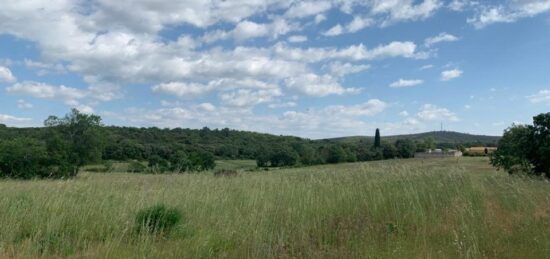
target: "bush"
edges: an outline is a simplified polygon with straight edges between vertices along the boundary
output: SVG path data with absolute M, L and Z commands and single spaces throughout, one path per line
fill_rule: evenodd
M 165 233 L 170 231 L 175 225 L 181 221 L 181 213 L 177 209 L 173 208 L 168 208 L 161 204 L 138 211 L 136 218 L 136 224 L 138 233 L 148 233 L 152 234 L 159 233 Z
M 511 174 L 525 173 L 530 174 L 539 175 L 543 174 L 550 178 L 550 151 L 550 112 L 533 117 L 533 125 L 513 125 L 505 131 L 503 136 L 499 142 L 499 146 L 497 150 L 491 154 L 491 163 L 498 168 L 502 168 Z
M 77 171 L 76 166 L 63 159 L 56 159 L 49 151 L 45 142 L 30 138 L 16 138 L 8 141 L 0 141 L 0 177 L 5 177 L 26 179 L 35 178 L 64 178 L 76 175 Z
M 140 162 L 138 161 L 131 161 L 128 166 L 128 172 L 135 173 L 142 173 L 146 171 L 147 167 Z

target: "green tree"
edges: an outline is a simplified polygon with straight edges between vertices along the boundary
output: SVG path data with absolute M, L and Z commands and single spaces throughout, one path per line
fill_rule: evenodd
M 328 163 L 338 163 L 343 162 L 347 159 L 346 154 L 343 148 L 339 145 L 334 145 L 329 148 L 329 150 L 327 160 Z
M 534 149 L 533 151 L 531 160 L 535 168 L 534 169 L 536 173 L 543 173 L 550 178 L 550 112 L 537 115 L 533 119 L 533 145 Z
M 383 158 L 386 159 L 391 159 L 397 157 L 398 153 L 398 151 L 396 147 L 393 144 L 385 142 L 382 144 L 382 148 Z
M 410 158 L 414 157 L 416 150 L 417 149 L 416 144 L 413 140 L 409 139 L 406 139 L 402 140 L 397 140 L 395 145 L 397 149 L 398 155 L 399 157 L 404 158 Z
M 532 127 L 524 125 L 514 125 L 507 129 L 506 129 L 502 138 L 499 142 L 498 150 L 491 155 L 491 162 L 495 167 L 503 169 L 512 174 L 520 172 L 531 172 L 532 166 L 530 159 L 533 153 L 532 138 Z
M 39 178 L 64 178 L 74 176 L 76 171 L 64 161 L 52 156 L 49 152 L 45 142 L 27 137 L 15 138 L 11 140 L 0 141 L 0 177 L 5 177 L 27 179 L 38 177 Z
M 71 162 L 79 166 L 91 163 L 97 163 L 101 161 L 105 144 L 104 137 L 104 133 L 102 130 L 101 118 L 96 115 L 90 115 L 81 113 L 76 109 L 72 109 L 70 113 L 61 118 L 54 116 L 50 116 L 43 124 L 50 129 L 51 134 L 60 134 L 65 142 L 66 140 L 66 148 L 68 148 L 70 152 L 70 158 Z
M 376 148 L 380 148 L 381 146 L 381 138 L 379 129 L 377 128 L 375 133 L 374 146 Z

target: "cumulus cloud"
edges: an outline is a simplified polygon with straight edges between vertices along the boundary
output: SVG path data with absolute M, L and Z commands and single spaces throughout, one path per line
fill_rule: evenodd
M 308 40 L 307 36 L 299 35 L 292 35 L 294 36 L 290 36 L 288 39 L 289 42 L 296 43 L 306 42 Z
M 446 108 L 435 106 L 437 105 L 429 104 L 424 104 L 420 109 L 418 113 L 417 112 L 417 117 L 423 120 L 428 121 L 459 121 L 459 119 L 456 114 L 450 111 Z
M 328 65 L 328 71 L 333 75 L 340 77 L 347 76 L 345 75 L 352 74 L 362 72 L 368 70 L 370 67 L 370 65 L 362 64 L 357 65 L 348 62 L 344 63 L 337 61 L 336 61 L 329 64 Z
M 343 27 L 339 24 L 336 25 L 332 27 L 328 30 L 326 32 L 322 33 L 325 36 L 337 36 L 343 33 Z
M 22 126 L 29 126 L 29 125 L 32 120 L 33 119 L 28 118 L 18 117 L 10 115 L 4 114 L 0 114 L 0 123 L 5 124 L 11 126 L 17 126 L 15 127 Z
M 445 33 L 447 32 L 443 32 L 438 35 L 433 37 L 427 38 L 425 41 L 425 45 L 428 47 L 441 42 L 451 42 L 459 40 L 459 38 L 451 34 Z
M 309 73 L 289 78 L 285 81 L 288 87 L 304 94 L 311 96 L 316 96 L 320 97 L 332 94 L 342 95 L 343 94 L 357 94 L 360 90 L 356 88 L 345 88 L 338 83 L 337 80 L 329 75 L 320 75 Z
M 302 18 L 322 13 L 330 9 L 332 5 L 330 1 L 301 1 L 294 4 L 286 11 L 285 16 L 293 18 Z
M 9 68 L 2 66 L 0 66 L 0 82 L 4 82 L 11 83 L 16 81 L 17 80 L 15 76 L 14 76 Z
M 480 29 L 492 24 L 499 23 L 511 23 L 523 18 L 532 17 L 550 11 L 550 1 L 546 0 L 527 0 L 523 1 L 513 0 L 495 6 L 485 5 L 481 5 L 477 11 L 476 15 L 468 19 L 467 22 L 475 26 L 475 28 Z
M 442 72 L 440 78 L 443 81 L 447 81 L 460 77 L 463 73 L 464 72 L 458 69 L 453 69 L 451 70 L 447 70 Z
M 389 85 L 389 87 L 394 88 L 398 88 L 409 87 L 419 85 L 423 83 L 423 80 L 415 79 L 409 79 L 411 80 L 403 79 L 399 79 L 399 80 L 394 82 Z
M 528 100 L 532 103 L 546 103 L 550 104 L 550 90 L 548 90 L 544 89 L 546 90 L 541 90 L 535 94 L 528 96 L 527 95 Z
M 374 24 L 375 23 L 373 19 L 369 18 L 359 17 L 361 16 L 355 16 L 353 20 L 348 24 L 344 26 L 338 24 L 334 26 L 322 34 L 325 36 L 336 36 L 340 35 L 344 33 L 354 33 Z
M 223 103 L 229 106 L 242 107 L 248 107 L 263 103 L 270 102 L 272 101 L 274 97 L 281 96 L 283 95 L 280 89 L 273 89 L 259 90 L 255 91 L 248 89 L 240 89 L 234 92 L 224 93 L 220 95 L 221 99 Z
M 30 103 L 29 103 L 22 99 L 19 99 L 17 102 L 17 107 L 20 109 L 29 109 L 33 108 L 33 105 Z
M 68 87 L 63 85 L 59 86 L 54 86 L 43 83 L 31 81 L 24 81 L 26 82 L 17 83 L 11 86 L 6 88 L 7 93 L 16 94 L 31 96 L 36 98 L 49 99 L 58 99 L 66 101 L 71 101 L 84 98 L 87 95 L 86 92 L 76 88 Z

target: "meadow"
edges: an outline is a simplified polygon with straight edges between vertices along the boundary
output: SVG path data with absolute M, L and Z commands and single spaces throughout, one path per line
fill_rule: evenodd
M 550 253 L 550 182 L 542 179 L 514 177 L 492 168 L 486 158 L 396 160 L 330 165 L 260 171 L 247 171 L 254 167 L 250 161 L 220 161 L 217 166 L 240 170 L 237 177 L 214 177 L 212 173 L 150 175 L 123 173 L 81 173 L 71 180 L 0 180 L 0 258 L 54 257 L 125 258 L 349 258 L 547 258 Z M 182 221 L 171 231 L 163 235 L 137 233 L 135 219 L 138 210 L 158 204 L 176 208 L 182 213 Z

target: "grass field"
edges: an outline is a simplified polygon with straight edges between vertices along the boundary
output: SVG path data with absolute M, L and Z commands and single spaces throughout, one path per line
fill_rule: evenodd
M 550 254 L 550 183 L 542 180 L 516 178 L 492 169 L 485 158 L 457 158 L 445 160 L 399 160 L 320 166 L 259 172 L 242 172 L 236 178 L 213 177 L 211 173 L 172 175 L 150 175 L 115 173 L 83 173 L 73 180 L 0 181 L 0 258 L 19 257 L 184 258 L 228 257 L 233 258 L 288 258 L 295 257 L 350 258 L 547 258 Z M 171 232 L 162 237 L 136 233 L 134 219 L 138 210 L 159 203 L 179 209 L 183 216 L 182 222 Z

